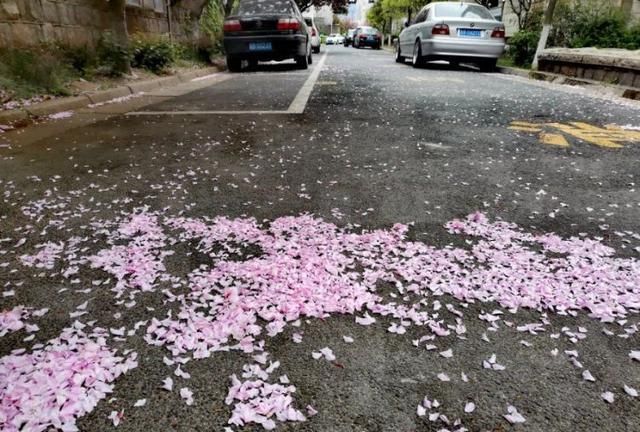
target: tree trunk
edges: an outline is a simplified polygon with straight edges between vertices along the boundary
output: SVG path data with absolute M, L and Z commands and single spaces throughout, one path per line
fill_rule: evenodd
M 126 0 L 109 0 L 109 19 L 110 29 L 114 42 L 124 49 L 128 47 L 129 43 L 129 39 L 127 27 L 126 12 Z M 130 63 L 127 56 L 123 56 L 122 64 L 116 66 L 116 68 L 121 70 L 121 72 L 130 73 L 131 69 Z
M 126 0 L 109 0 L 109 4 L 110 18 L 109 16 L 110 27 L 114 40 L 123 46 L 128 46 L 128 36 L 126 18 Z
M 553 18 L 554 11 L 556 6 L 557 0 L 549 0 L 544 14 L 543 21 L 543 26 L 541 34 L 534 58 L 532 65 L 533 70 L 538 68 L 538 56 L 546 47 L 547 40 L 552 26 Z
M 623 10 L 625 16 L 630 17 L 633 6 L 633 0 L 622 0 L 621 4 L 622 12 Z

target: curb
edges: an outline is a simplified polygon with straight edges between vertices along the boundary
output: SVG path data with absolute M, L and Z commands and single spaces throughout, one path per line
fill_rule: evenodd
M 600 81 L 593 80 L 582 78 L 577 78 L 548 72 L 538 71 L 531 71 L 528 76 L 532 79 L 560 84 L 576 86 L 596 86 L 608 89 L 616 96 L 632 100 L 640 100 L 640 90 L 636 88 L 607 84 Z
M 533 70 L 528 70 L 510 67 L 498 67 L 497 69 L 500 73 L 518 76 L 535 80 L 550 82 L 558 84 L 577 86 L 597 86 L 610 89 L 615 96 L 633 100 L 640 100 L 640 89 L 615 85 L 603 83 L 602 81 L 591 80 L 583 78 L 575 78 L 564 75 L 541 71 Z
M 155 78 L 151 80 L 136 82 L 105 90 L 84 93 L 78 96 L 67 97 L 55 99 L 12 110 L 0 111 L 0 124 L 9 124 L 35 117 L 43 117 L 60 112 L 81 109 L 91 104 L 102 103 L 121 97 L 141 92 L 145 92 L 167 86 L 172 86 L 186 82 L 196 78 L 219 72 L 223 69 L 218 65 L 184 72 L 168 77 Z
M 59 112 L 67 111 L 79 108 L 80 107 L 88 105 L 92 101 L 85 95 L 80 95 L 82 96 L 67 97 L 48 101 L 32 105 L 25 108 L 26 111 L 32 116 L 40 117 Z
M 500 73 L 528 78 L 530 77 L 530 72 L 529 70 L 511 67 L 498 66 L 496 69 Z
M 92 104 L 102 103 L 116 98 L 130 95 L 131 93 L 128 87 L 124 86 L 122 87 L 118 87 L 98 92 L 88 93 L 86 95 L 90 100 Z

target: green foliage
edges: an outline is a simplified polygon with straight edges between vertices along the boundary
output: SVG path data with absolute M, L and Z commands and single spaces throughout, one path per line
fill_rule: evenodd
M 127 47 L 117 42 L 111 33 L 104 33 L 96 47 L 96 52 L 98 60 L 98 72 L 105 75 L 118 76 L 129 71 L 129 52 Z
M 569 0 L 559 1 L 555 11 L 553 28 L 547 45 L 574 48 L 590 47 L 605 48 L 624 48 L 633 50 L 640 49 L 640 23 L 629 25 L 629 17 L 625 16 L 621 9 L 608 2 L 589 0 L 574 2 Z M 529 67 L 534 57 L 541 28 L 541 11 L 532 11 L 523 30 L 517 33 L 509 39 L 509 51 L 508 56 L 515 65 L 523 67 Z
M 25 97 L 44 93 L 58 95 L 68 95 L 65 85 L 73 76 L 73 72 L 51 49 L 45 48 L 37 50 L 11 49 L 0 49 L 0 87 L 5 88 L 17 98 Z
M 200 28 L 204 36 L 193 46 L 197 52 L 197 57 L 202 60 L 209 62 L 212 56 L 219 54 L 223 51 L 223 27 L 225 15 L 225 5 L 223 0 L 208 0 L 200 19 Z M 228 3 L 233 5 L 236 2 L 229 0 Z
M 92 75 L 99 63 L 99 59 L 96 50 L 86 45 L 76 46 L 62 44 L 58 44 L 56 48 L 62 60 L 76 72 L 82 76 Z
M 386 27 L 390 27 L 391 20 L 393 19 L 393 14 L 390 9 L 385 9 L 384 5 L 382 0 L 375 3 L 367 12 L 367 20 L 370 25 L 375 27 L 379 29 L 385 33 Z
M 136 67 L 143 68 L 156 73 L 162 72 L 175 61 L 177 48 L 166 38 L 160 37 L 145 37 L 137 34 L 131 41 L 130 45 L 131 59 L 131 66 Z
M 571 3 L 565 1 L 559 5 L 554 18 L 554 30 L 551 36 L 551 45 L 575 48 L 587 47 L 640 49 L 640 24 L 630 25 L 629 19 L 620 8 L 613 6 L 608 2 L 591 0 L 587 1 Z
M 529 67 L 533 60 L 539 38 L 539 32 L 523 30 L 518 32 L 509 39 L 509 55 L 515 65 L 523 67 Z

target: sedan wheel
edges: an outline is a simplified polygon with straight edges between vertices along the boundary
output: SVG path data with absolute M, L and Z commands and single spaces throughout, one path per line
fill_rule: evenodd
M 242 61 L 240 58 L 229 56 L 227 56 L 227 66 L 230 72 L 240 72 L 242 68 Z
M 308 67 L 308 60 L 307 55 L 303 55 L 301 56 L 297 56 L 295 59 L 298 69 L 307 69 Z
M 405 60 L 401 53 L 401 50 L 399 40 L 396 45 L 396 50 L 395 61 L 398 63 L 404 63 L 405 61 Z
M 422 64 L 422 62 L 421 45 L 419 41 L 416 41 L 414 47 L 412 59 L 412 66 L 416 68 L 420 67 Z

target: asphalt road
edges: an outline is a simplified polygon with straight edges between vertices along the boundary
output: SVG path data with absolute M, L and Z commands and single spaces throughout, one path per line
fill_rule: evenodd
M 284 374 L 296 388 L 291 404 L 308 418 L 302 422 L 275 420 L 278 431 L 433 431 L 437 430 L 640 431 L 640 401 L 631 390 L 640 388 L 640 363 L 629 355 L 640 348 L 638 330 L 640 298 L 640 136 L 632 129 L 605 128 L 609 125 L 640 127 L 640 106 L 584 90 L 528 81 L 522 78 L 433 64 L 420 69 L 396 64 L 390 52 L 332 47 L 315 56 L 310 71 L 297 71 L 292 64 L 265 65 L 193 92 L 135 109 L 133 113 L 85 124 L 62 119 L 39 135 L 43 125 L 0 135 L 0 261 L 1 311 L 21 306 L 49 310 L 43 315 L 23 318 L 39 330 L 21 328 L 0 337 L 2 412 L 6 420 L 10 406 L 44 412 L 45 387 L 26 381 L 33 394 L 20 402 L 13 401 L 15 375 L 7 375 L 10 351 L 22 348 L 12 359 L 54 371 L 57 361 L 46 365 L 28 354 L 41 343 L 53 350 L 61 341 L 52 341 L 76 320 L 86 324 L 85 334 L 97 327 L 126 330 L 105 335 L 106 347 L 126 356 L 137 353 L 137 365 L 115 380 L 113 391 L 76 419 L 81 431 L 114 431 L 110 413 L 124 410 L 117 430 L 221 431 L 232 426 L 234 430 L 263 430 L 253 422 L 244 428 L 227 424 L 235 404 L 225 404 L 233 373 L 239 377 L 253 355 L 225 348 L 195 360 L 190 350 L 176 354 L 144 337 L 153 321 L 175 316 L 201 287 L 193 278 L 224 261 L 228 267 L 269 256 L 258 269 L 235 279 L 280 290 L 286 284 L 309 286 L 326 308 L 322 319 L 302 314 L 299 328 L 288 324 L 276 336 L 260 335 L 270 359 L 281 364 L 268 380 L 274 384 Z M 585 310 L 563 315 L 552 292 L 574 292 L 558 281 L 535 309 L 524 307 L 511 314 L 500 292 L 485 301 L 465 299 L 427 288 L 438 276 L 455 277 L 443 270 L 432 271 L 419 295 L 434 318 L 451 331 L 433 338 L 429 326 L 410 325 L 365 305 L 355 316 L 367 310 L 377 321 L 367 327 L 354 321 L 354 315 L 327 309 L 336 299 L 321 298 L 320 285 L 334 277 L 324 260 L 338 252 L 340 263 L 359 251 L 343 245 L 373 230 L 393 230 L 394 224 L 408 224 L 407 240 L 430 246 L 437 252 L 487 246 L 472 235 L 451 233 L 444 224 L 478 211 L 490 220 L 515 223 L 526 233 L 597 240 L 615 250 L 605 263 L 596 256 L 600 243 L 586 243 L 586 253 L 573 241 L 567 251 L 546 250 L 529 238 L 519 243 L 527 250 L 554 259 L 576 259 L 605 303 L 620 306 L 623 311 L 608 323 L 589 316 Z M 316 231 L 304 241 L 327 246 L 303 269 L 306 251 L 289 252 L 292 261 L 278 262 L 284 252 L 238 222 L 227 226 L 215 217 L 255 218 L 263 234 L 279 218 L 306 214 L 325 220 L 335 232 Z M 403 301 L 409 281 L 376 281 L 369 288 L 394 303 Z M 341 267 L 339 281 L 357 292 L 367 266 L 363 260 L 351 270 Z M 209 246 L 180 225 L 178 217 L 195 218 L 208 225 Z M 476 259 L 479 267 L 502 270 L 517 285 L 524 267 Z M 123 227 L 135 212 L 158 218 L 163 235 L 156 237 L 147 220 L 132 229 Z M 492 224 L 488 227 L 503 237 L 486 239 L 493 251 L 509 253 L 514 239 Z M 216 321 L 223 311 L 199 304 L 193 308 Z M 333 350 L 335 361 L 311 356 L 326 346 Z M 176 366 L 162 362 L 179 360 L 190 378 L 175 376 Z M 288 274 L 287 282 L 269 282 L 279 270 Z M 303 114 L 291 113 L 293 101 L 305 103 Z M 193 405 L 178 393 L 182 387 L 193 392 Z M 161 389 L 164 378 L 173 376 L 174 390 Z M 260 307 L 281 309 L 285 297 Z M 380 263 L 398 251 L 381 248 Z M 283 244 L 296 237 L 295 228 L 280 237 Z M 531 332 L 517 327 L 536 322 L 541 328 Z M 509 405 L 525 419 L 506 417 Z M 306 227 L 304 219 L 289 219 L 293 227 Z M 58 253 L 42 246 L 48 244 L 64 244 Z M 259 306 L 246 304 L 234 312 L 240 314 Z M 405 262 L 395 272 L 400 275 L 413 264 Z M 266 329 L 268 313 L 255 322 Z M 632 282 L 619 287 L 616 274 Z M 441 405 L 423 407 L 424 397 Z M 149 282 L 131 282 L 138 273 Z M 618 288 L 625 298 L 610 297 Z M 551 280 L 560 271 L 548 268 Z M 592 295 L 582 293 L 585 306 Z M 391 331 L 398 324 L 407 332 Z

